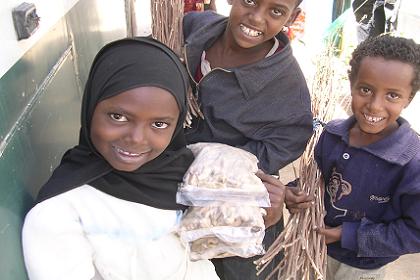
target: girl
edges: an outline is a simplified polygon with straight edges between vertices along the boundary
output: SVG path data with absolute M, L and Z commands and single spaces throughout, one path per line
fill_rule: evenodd
M 183 206 L 177 204 L 175 200 L 177 186 L 193 159 L 191 152 L 186 148 L 182 130 L 186 111 L 186 94 L 188 78 L 181 63 L 172 51 L 157 41 L 147 38 L 118 40 L 107 45 L 97 54 L 92 65 L 82 101 L 81 126 L 79 144 L 65 153 L 61 163 L 39 193 L 37 204 L 26 216 L 23 231 L 23 247 L 26 267 L 30 279 L 79 279 L 218 279 L 213 267 L 209 261 L 190 262 L 188 254 L 172 231 L 182 215 Z

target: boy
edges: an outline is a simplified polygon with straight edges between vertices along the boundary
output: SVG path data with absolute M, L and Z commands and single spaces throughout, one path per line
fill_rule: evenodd
M 345 120 L 334 120 L 327 124 L 315 149 L 315 156 L 325 182 L 326 228 L 317 231 L 325 235 L 328 246 L 328 258 L 327 279 L 384 279 L 386 264 L 405 254 L 420 252 L 420 143 L 418 135 L 410 127 L 409 123 L 400 116 L 401 111 L 411 102 L 420 86 L 420 46 L 411 40 L 384 35 L 376 38 L 370 38 L 360 44 L 353 53 L 350 63 L 349 78 L 351 87 L 352 109 L 354 115 Z
M 292 53 L 290 43 L 286 35 L 281 32 L 284 26 L 291 25 L 301 10 L 297 7 L 302 0 L 232 0 L 227 2 L 232 5 L 229 19 L 212 12 L 195 13 L 191 12 L 184 17 L 185 61 L 193 83 L 194 93 L 204 117 L 193 119 L 192 128 L 185 130 L 188 143 L 205 142 L 218 142 L 245 149 L 258 157 L 260 169 L 269 174 L 277 174 L 278 170 L 299 157 L 303 151 L 312 132 L 312 118 L 309 92 L 303 75 Z M 266 230 L 265 246 L 269 246 L 283 228 L 282 222 L 278 223 L 281 218 L 285 193 L 283 184 L 266 174 L 260 172 L 259 177 L 264 181 L 269 192 L 272 206 L 268 211 L 266 226 L 276 225 Z M 255 276 L 255 266 L 252 259 L 232 258 L 214 260 L 218 274 L 223 279 L 264 279 L 274 266 L 268 269 L 259 277 Z

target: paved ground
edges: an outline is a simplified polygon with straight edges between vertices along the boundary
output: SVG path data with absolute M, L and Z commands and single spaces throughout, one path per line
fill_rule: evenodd
M 387 273 L 387 280 L 416 280 L 420 279 L 420 254 L 412 254 L 410 255 L 406 255 L 401 257 L 396 261 L 392 263 L 388 266 Z
M 404 255 L 394 262 L 388 265 L 387 270 L 387 275 L 386 280 L 420 280 L 420 254 L 416 254 Z M 280 177 L 283 183 L 286 183 L 294 179 L 294 174 L 293 169 L 291 165 L 289 165 L 282 169 L 280 173 Z M 289 217 L 288 216 L 287 210 L 285 210 L 285 218 Z M 296 161 L 295 166 L 298 167 L 297 163 Z

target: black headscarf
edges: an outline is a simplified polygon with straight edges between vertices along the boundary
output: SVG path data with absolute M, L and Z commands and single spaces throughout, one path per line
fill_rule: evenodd
M 184 207 L 176 203 L 176 196 L 177 186 L 193 159 L 192 153 L 185 147 L 186 143 L 183 134 L 183 123 L 187 110 L 186 95 L 188 84 L 188 76 L 182 64 L 176 55 L 168 48 L 159 42 L 150 38 L 144 38 L 140 38 L 118 40 L 108 44 L 99 51 L 93 62 L 83 96 L 81 115 L 81 126 L 79 144 L 65 153 L 60 164 L 55 170 L 48 182 L 41 188 L 37 198 L 39 202 L 80 186 L 84 184 L 88 184 L 106 193 L 118 198 L 151 206 L 162 209 L 183 209 Z M 167 90 L 175 97 L 180 110 L 180 114 L 177 125 L 169 145 L 161 155 L 132 172 L 126 172 L 113 169 L 95 149 L 90 138 L 90 125 L 96 105 L 101 101 L 131 89 L 142 86 L 153 86 Z

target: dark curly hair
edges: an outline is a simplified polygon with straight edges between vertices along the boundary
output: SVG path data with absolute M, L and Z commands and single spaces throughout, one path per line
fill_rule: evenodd
M 420 89 L 420 45 L 415 43 L 413 40 L 400 37 L 394 37 L 386 34 L 380 36 L 369 38 L 364 41 L 357 46 L 352 55 L 350 62 L 350 68 L 348 72 L 349 79 L 351 84 L 353 83 L 358 74 L 361 62 L 366 57 L 382 57 L 387 60 L 395 60 L 412 65 L 414 70 L 414 77 L 411 84 L 412 88 L 411 99 L 415 96 L 416 92 Z

